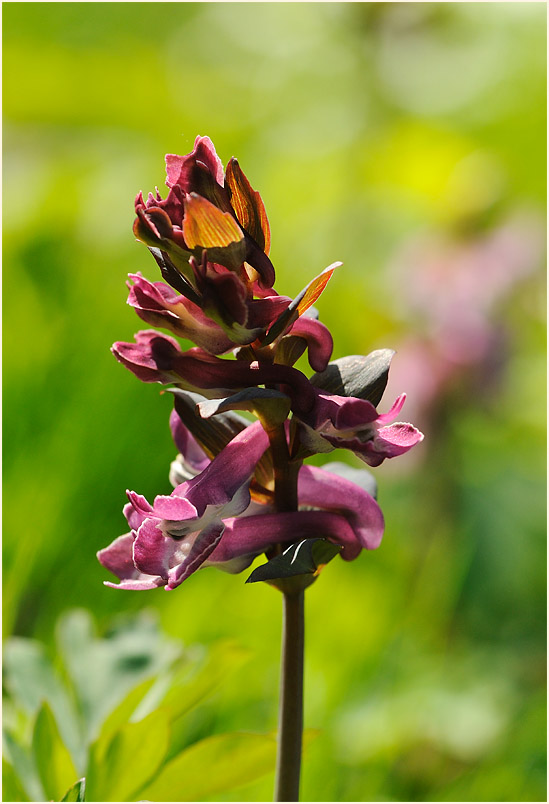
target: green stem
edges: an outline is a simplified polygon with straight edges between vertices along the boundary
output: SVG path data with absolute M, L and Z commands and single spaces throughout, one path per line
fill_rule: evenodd
M 299 793 L 303 720 L 303 672 L 304 650 L 304 590 L 292 594 L 284 593 L 284 608 L 282 646 L 279 715 L 278 751 L 276 773 L 275 802 L 299 802 Z
M 283 620 L 279 712 L 278 747 L 275 788 L 275 801 L 290 802 L 299 800 L 303 721 L 303 673 L 304 651 L 304 591 L 286 590 L 280 587 L 283 594 Z M 275 489 L 275 505 L 278 512 L 298 511 L 297 481 L 300 462 L 291 462 L 284 426 L 282 425 L 269 431 L 269 436 L 274 467 Z

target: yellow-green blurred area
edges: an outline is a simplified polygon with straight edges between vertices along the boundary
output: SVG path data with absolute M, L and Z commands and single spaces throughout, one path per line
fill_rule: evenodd
M 387 411 L 399 392 L 409 392 L 402 416 L 424 430 L 425 441 L 408 454 L 375 469 L 387 529 L 381 548 L 348 564 L 336 558 L 306 594 L 306 726 L 320 731 L 305 755 L 301 798 L 311 801 L 545 801 L 545 294 L 544 290 L 546 9 L 543 3 L 9 3 L 3 5 L 4 135 L 4 633 L 36 637 L 52 647 L 57 616 L 73 606 L 88 608 L 105 628 L 120 611 L 156 609 L 166 633 L 189 644 L 234 637 L 253 657 L 203 709 L 195 727 L 200 737 L 232 730 L 268 732 L 276 728 L 281 599 L 274 589 L 206 568 L 174 591 L 120 592 L 101 585 L 108 575 L 94 555 L 126 529 L 121 512 L 127 487 L 148 497 L 169 492 L 168 467 L 175 454 L 168 427 L 170 400 L 154 385 L 143 385 L 108 352 L 114 340 L 131 340 L 141 323 L 125 302 L 128 271 L 160 280 L 154 260 L 131 233 L 134 195 L 164 185 L 164 153 L 189 153 L 198 134 L 211 136 L 224 163 L 234 154 L 268 209 L 279 293 L 294 295 L 329 263 L 344 261 L 316 306 L 335 337 L 334 357 L 395 347 L 391 384 L 379 410 Z M 272 774 L 222 800 L 270 800 Z M 354 461 L 338 452 L 329 458 Z

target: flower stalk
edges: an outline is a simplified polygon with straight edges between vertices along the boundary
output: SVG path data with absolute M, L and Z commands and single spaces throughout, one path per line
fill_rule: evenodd
M 299 801 L 303 722 L 304 621 L 304 588 L 293 588 L 292 579 L 280 579 L 277 584 L 283 593 L 283 612 L 280 681 L 278 728 L 278 744 L 275 780 L 275 801 Z M 298 511 L 298 489 L 297 482 L 300 462 L 291 462 L 284 424 L 269 430 L 269 438 L 272 455 L 275 486 L 274 494 L 275 506 L 278 512 Z

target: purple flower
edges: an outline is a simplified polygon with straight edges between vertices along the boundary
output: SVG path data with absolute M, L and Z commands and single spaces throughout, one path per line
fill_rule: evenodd
M 199 568 L 212 565 L 234 572 L 245 568 L 258 554 L 278 552 L 265 575 L 255 571 L 251 580 L 275 580 L 304 574 L 310 558 L 314 572 L 339 551 L 318 538 L 337 544 L 345 561 L 355 559 L 363 549 L 376 549 L 383 537 L 384 521 L 375 496 L 375 483 L 366 470 L 324 469 L 302 465 L 303 458 L 341 446 L 350 449 L 372 466 L 407 451 L 424 437 L 411 423 L 392 423 L 406 399 L 402 394 L 386 415 L 375 410 L 386 385 L 392 351 L 387 349 L 330 361 L 334 343 L 328 329 L 317 320 L 314 306 L 339 263 L 333 263 L 313 279 L 293 300 L 274 291 L 274 269 L 269 259 L 270 231 L 261 196 L 253 190 L 234 157 L 224 169 L 209 137 L 197 137 L 191 154 L 166 156 L 168 195 L 136 196 L 135 236 L 147 244 L 166 282 L 150 282 L 139 273 L 130 274 L 128 302 L 146 324 L 170 331 L 168 336 L 151 329 L 138 332 L 133 343 L 117 342 L 111 347 L 115 357 L 143 382 L 170 384 L 176 406 L 169 422 L 179 453 L 170 470 L 172 494 L 156 496 L 153 502 L 131 490 L 124 511 L 130 530 L 97 554 L 101 563 L 118 577 L 120 583 L 107 585 L 125 589 L 175 588 Z M 293 366 L 305 350 L 315 374 L 310 380 Z M 295 554 L 273 548 L 299 541 Z M 190 340 L 197 345 L 185 351 L 173 336 Z M 259 420 L 252 424 L 234 411 L 249 411 Z M 303 542 L 310 557 L 294 562 Z
M 200 304 L 205 313 L 221 327 L 228 337 L 232 345 L 247 345 L 264 336 L 267 330 L 280 314 L 290 303 L 290 299 L 271 292 L 263 299 L 253 299 L 250 284 L 225 267 L 208 262 L 204 256 L 201 262 L 191 259 L 191 266 L 194 273 L 194 282 L 200 297 Z
M 300 440 L 312 454 L 319 452 L 328 452 L 338 447 L 352 450 L 360 458 L 371 466 L 378 466 L 386 458 L 391 458 L 405 453 L 423 439 L 423 434 L 411 424 L 399 422 L 388 425 L 398 414 L 404 405 L 406 394 L 400 395 L 388 413 L 379 415 L 372 403 L 364 399 L 327 394 L 316 390 L 316 402 L 311 411 L 300 417 L 303 425 L 300 429 Z

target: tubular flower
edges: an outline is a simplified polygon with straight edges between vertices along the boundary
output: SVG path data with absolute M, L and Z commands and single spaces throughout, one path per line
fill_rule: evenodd
M 170 330 L 174 335 L 194 341 L 197 345 L 213 354 L 218 354 L 229 351 L 234 346 L 220 326 L 205 315 L 200 306 L 182 295 L 178 295 L 167 285 L 162 282 L 151 282 L 138 273 L 129 275 L 134 285 L 128 284 L 129 289 L 128 304 L 133 307 L 140 318 L 150 325 Z
M 315 389 L 301 372 L 289 366 L 278 364 L 262 364 L 257 361 L 249 364 L 242 361 L 222 360 L 197 347 L 183 352 L 175 339 L 160 334 L 152 329 L 136 333 L 136 343 L 116 342 L 111 349 L 115 357 L 144 382 L 174 383 L 187 390 L 198 391 L 209 397 L 229 396 L 232 391 L 267 384 L 278 384 L 289 392 L 295 411 L 306 411 L 313 406 L 315 399 Z

